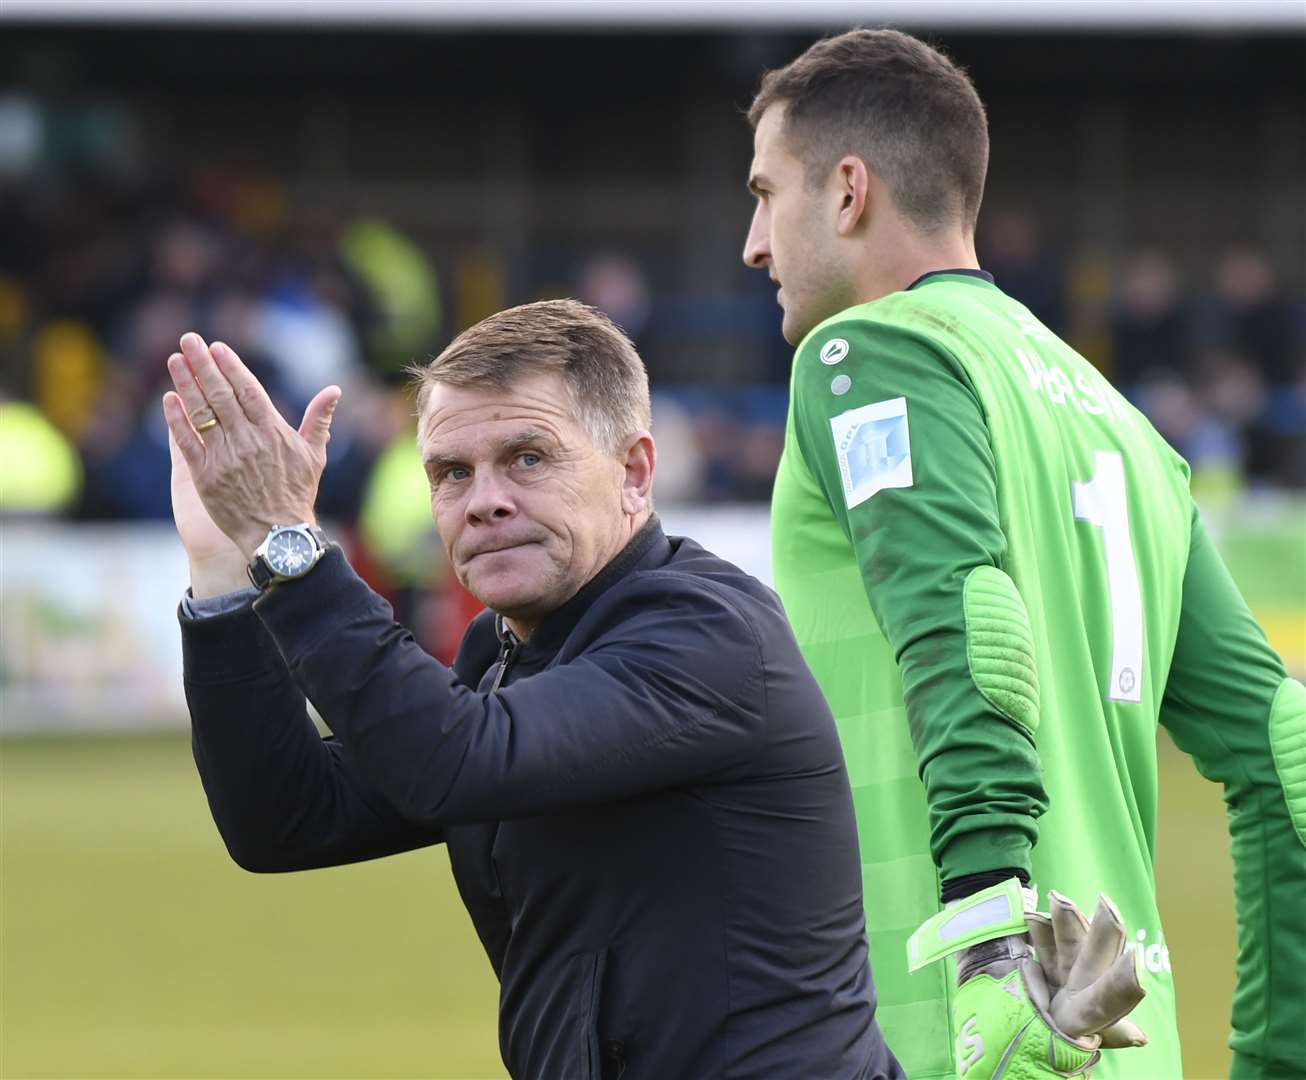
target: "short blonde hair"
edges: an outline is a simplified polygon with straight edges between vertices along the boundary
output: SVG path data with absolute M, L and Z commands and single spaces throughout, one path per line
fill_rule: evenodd
M 597 448 L 615 454 L 628 437 L 651 426 L 651 411 L 647 372 L 630 339 L 601 311 L 570 298 L 525 304 L 494 314 L 462 332 L 442 353 L 427 364 L 410 369 L 418 384 L 417 401 L 419 415 L 424 412 L 432 387 L 443 384 L 459 387 L 506 389 L 525 376 L 550 372 L 562 375 L 579 421 Z

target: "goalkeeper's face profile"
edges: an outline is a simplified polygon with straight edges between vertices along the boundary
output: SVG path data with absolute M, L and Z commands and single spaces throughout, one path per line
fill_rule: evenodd
M 613 452 L 598 446 L 577 417 L 571 394 L 561 375 L 546 371 L 524 376 L 506 388 L 434 385 L 419 420 L 419 442 L 430 491 L 433 518 L 460 583 L 489 608 L 513 620 L 520 635 L 571 597 L 619 552 L 647 516 L 654 451 L 648 432 L 635 433 Z
M 802 160 L 793 151 L 784 131 L 785 102 L 777 102 L 766 108 L 755 129 L 754 156 L 747 185 L 757 201 L 743 254 L 745 265 L 766 271 L 778 288 L 776 298 L 783 310 L 782 334 L 789 343 L 796 346 L 815 325 L 855 302 L 854 288 L 840 240 L 842 196 L 837 189 L 838 171 L 830 170 L 830 183 L 812 183 Z

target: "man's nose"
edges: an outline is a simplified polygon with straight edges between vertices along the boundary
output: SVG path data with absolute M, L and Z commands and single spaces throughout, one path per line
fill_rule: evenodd
M 767 266 L 770 258 L 768 230 L 764 216 L 764 208 L 760 204 L 756 209 L 752 219 L 743 252 L 743 262 L 751 268 L 762 269 Z
M 515 505 L 507 481 L 495 470 L 478 470 L 473 477 L 465 511 L 469 524 L 489 524 L 509 518 L 515 513 Z

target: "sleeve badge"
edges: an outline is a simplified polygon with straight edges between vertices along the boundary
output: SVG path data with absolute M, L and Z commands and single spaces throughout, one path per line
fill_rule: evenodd
M 833 417 L 830 421 L 835 451 L 847 507 L 851 509 L 870 498 L 882 489 L 912 487 L 913 481 L 906 398 L 900 397 L 859 407 Z
M 849 344 L 845 338 L 832 338 L 823 345 L 818 354 L 822 364 L 832 366 L 841 362 L 849 354 Z

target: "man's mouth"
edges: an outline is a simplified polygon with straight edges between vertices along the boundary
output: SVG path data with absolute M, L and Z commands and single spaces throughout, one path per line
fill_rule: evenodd
M 464 561 L 470 561 L 479 556 L 504 552 L 528 545 L 537 542 L 532 540 L 522 540 L 479 549 L 464 556 Z

